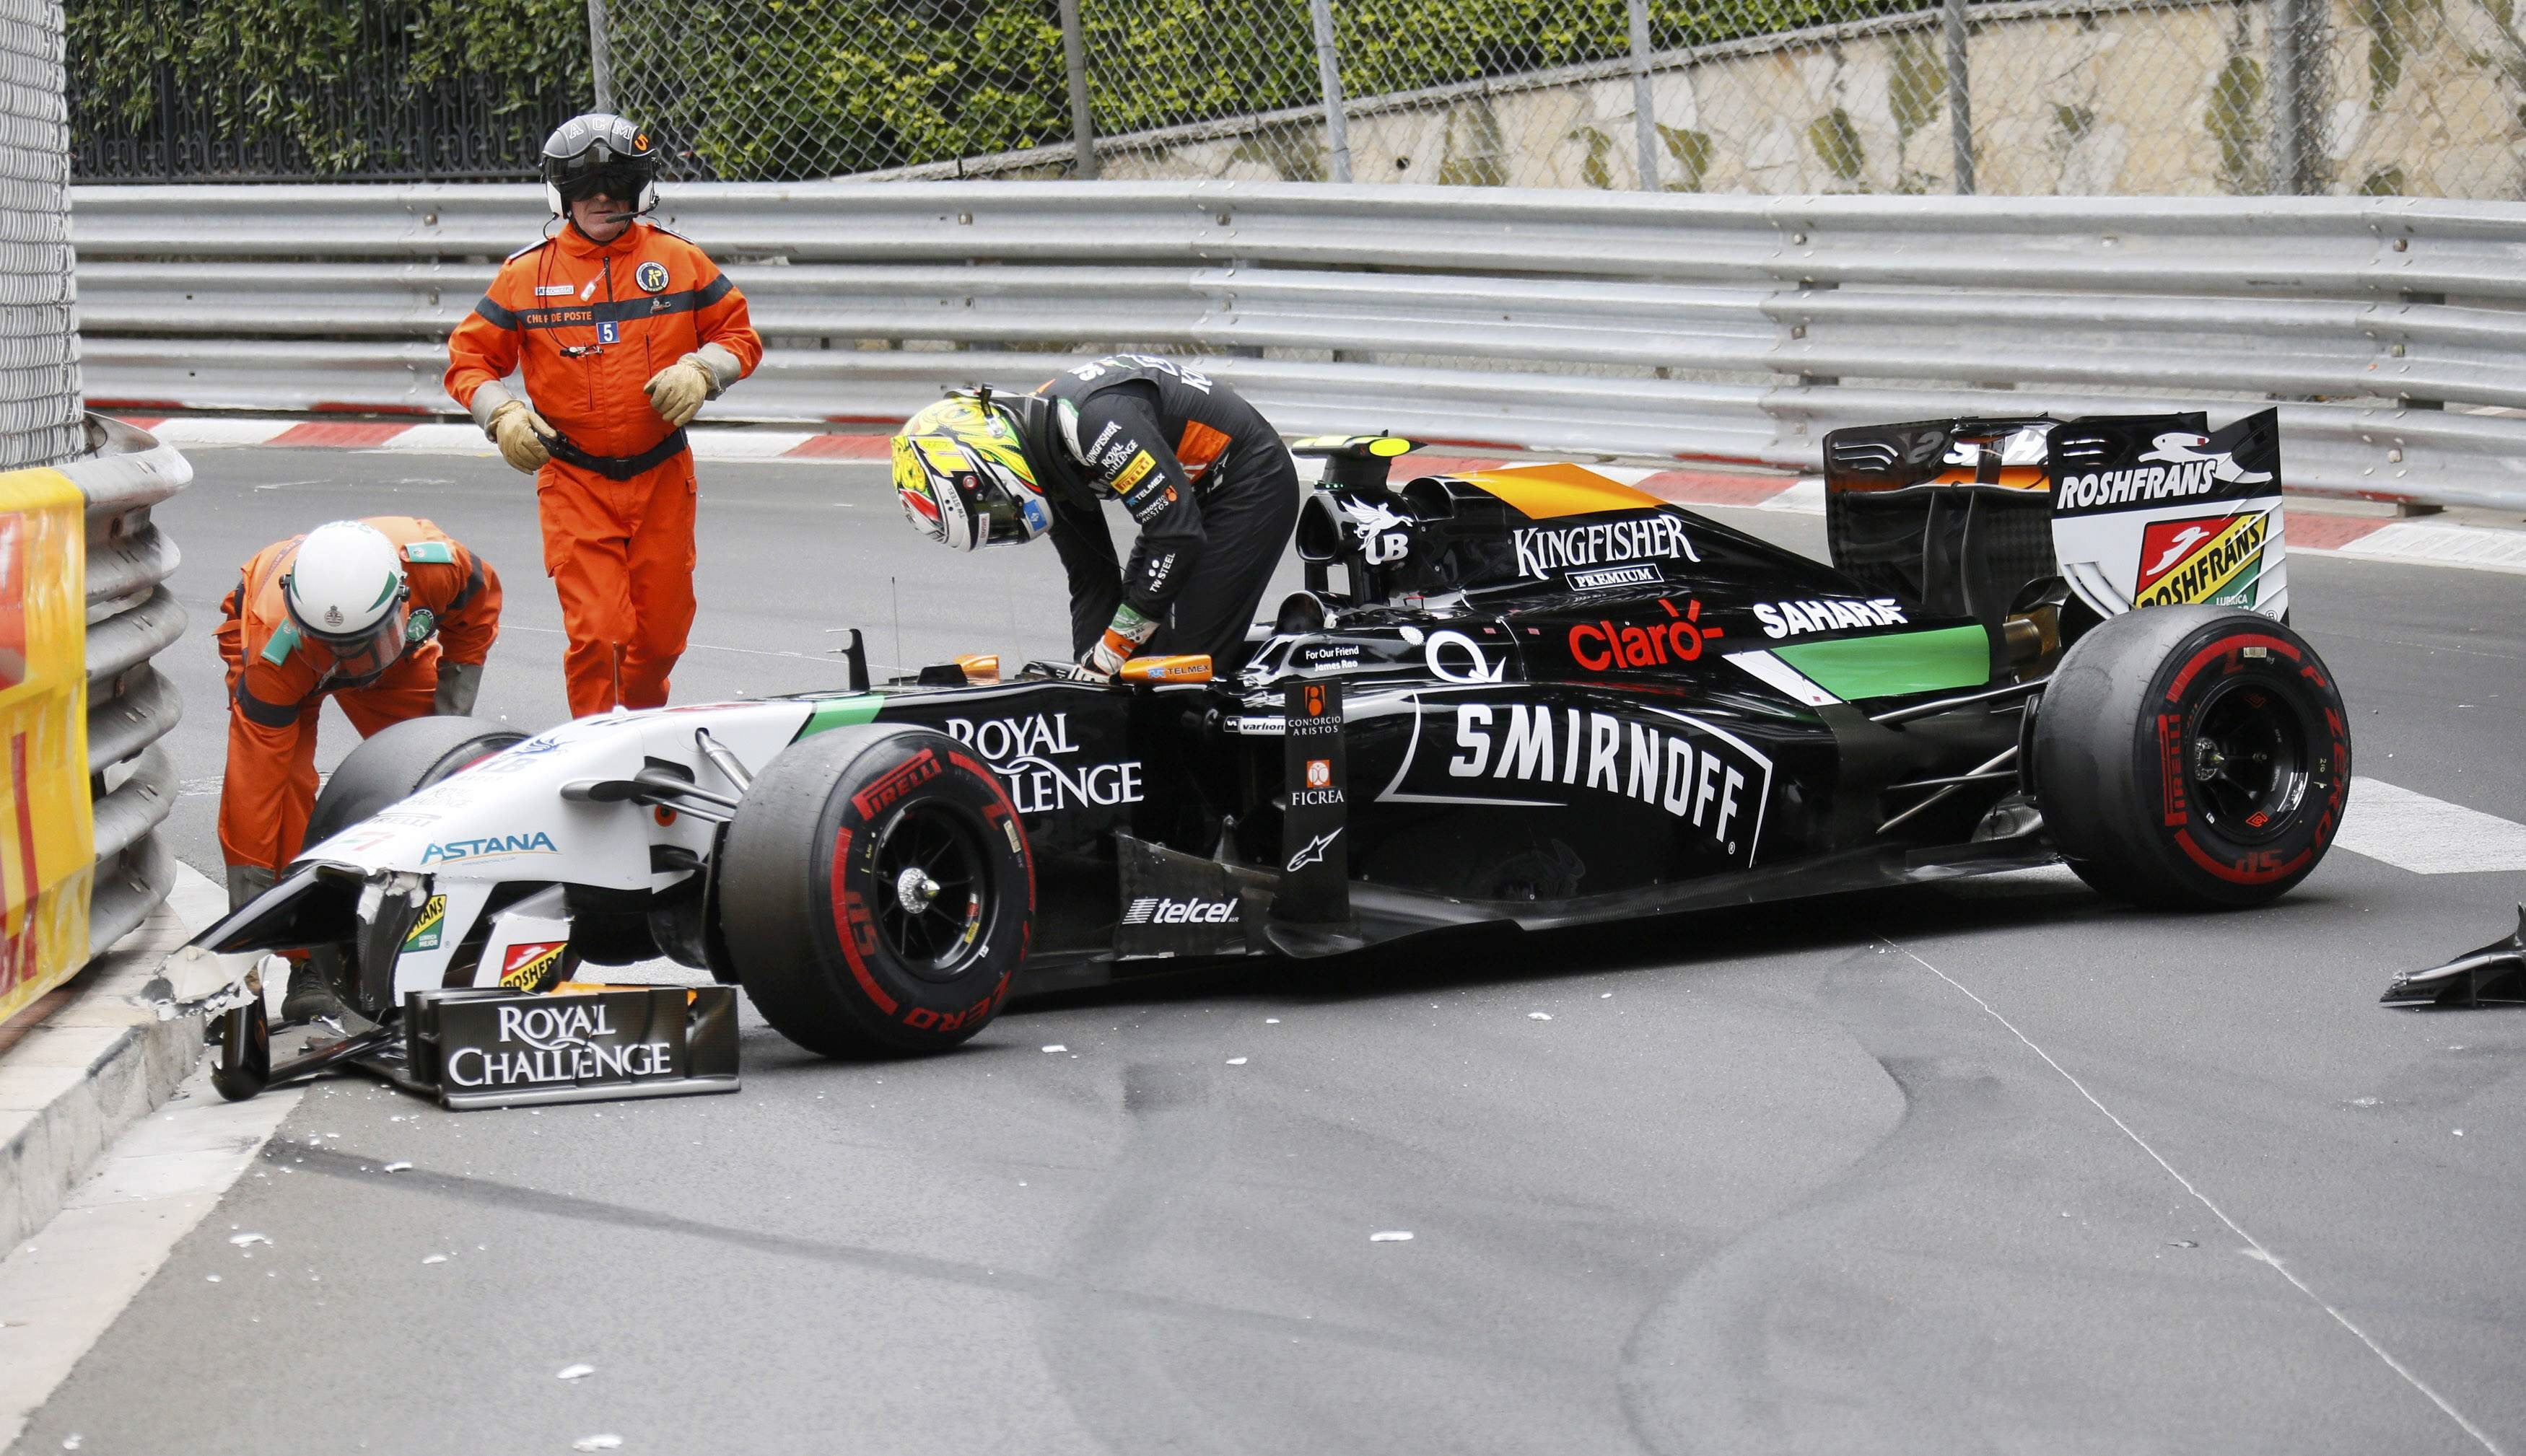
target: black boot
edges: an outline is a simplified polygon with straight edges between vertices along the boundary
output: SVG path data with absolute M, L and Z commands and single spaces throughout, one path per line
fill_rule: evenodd
M 346 1009 L 325 982 L 321 974 L 310 962 L 303 959 L 292 963 L 281 1010 L 282 1024 L 300 1024 L 325 1019 L 340 1021 Z

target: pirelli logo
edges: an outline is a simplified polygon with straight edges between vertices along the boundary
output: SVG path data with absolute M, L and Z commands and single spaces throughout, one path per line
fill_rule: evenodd
M 2160 538 L 2162 527 L 2152 527 L 2145 540 L 2142 566 L 2147 579 L 2134 599 L 2137 607 L 2208 602 L 2250 584 L 2257 577 L 2270 527 L 2268 511 L 2216 523 L 2167 523 L 2185 527 L 2184 532 Z M 2175 556 L 2162 566 L 2150 559 L 2153 553 Z
M 1127 493 L 1136 486 L 1155 469 L 1156 464 L 1153 457 L 1144 450 L 1136 454 L 1117 475 L 1111 487 L 1117 495 Z

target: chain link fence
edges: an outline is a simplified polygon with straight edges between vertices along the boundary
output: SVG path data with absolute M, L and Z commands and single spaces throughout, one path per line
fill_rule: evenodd
M 61 8 L 57 0 L 0 0 L 0 470 L 58 463 L 84 448 L 75 320 Z
M 76 166 L 82 180 L 489 178 L 530 176 L 535 141 L 561 117 L 597 99 L 668 139 L 679 176 L 741 180 L 895 176 L 1263 178 L 1752 193 L 2385 194 L 2499 199 L 2526 198 L 2526 30 L 2510 0 L 69 0 Z
M 2526 42 L 2507 0 L 1078 0 L 930 6 L 601 0 L 600 51 L 610 51 L 613 103 L 673 138 L 687 176 L 762 179 L 833 176 L 1231 177 L 1732 192 L 1978 192 L 2001 194 L 2394 194 L 2484 198 L 2526 197 Z

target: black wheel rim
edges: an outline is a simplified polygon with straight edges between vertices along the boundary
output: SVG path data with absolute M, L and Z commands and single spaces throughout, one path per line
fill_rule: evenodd
M 943 803 L 916 803 L 905 806 L 883 828 L 873 858 L 872 899 L 878 934 L 883 947 L 910 974 L 934 981 L 953 981 L 984 954 L 981 932 L 989 887 L 979 828 L 970 817 Z
M 2187 760 L 2190 792 L 2202 819 L 2232 840 L 2252 844 L 2277 837 L 2287 830 L 2308 792 L 2311 759 L 2307 725 L 2292 700 L 2272 683 L 2249 678 L 2219 683 L 2196 712 Z

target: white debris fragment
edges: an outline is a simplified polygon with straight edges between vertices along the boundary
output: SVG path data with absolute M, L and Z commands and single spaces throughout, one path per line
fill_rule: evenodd
M 620 1435 L 611 1433 L 597 1433 L 581 1438 L 573 1442 L 573 1450 L 582 1452 L 607 1451 L 621 1448 L 624 1440 Z
M 1553 1020 L 1550 1014 L 1539 1011 L 1528 1013 L 1529 1020 L 1545 1021 Z
M 232 1234 L 227 1241 L 233 1246 L 244 1247 L 256 1244 L 272 1244 L 273 1240 L 263 1233 L 250 1231 Z
M 1045 1053 L 1060 1053 L 1068 1050 L 1065 1044 L 1055 1044 L 1042 1045 L 1041 1051 Z
M 575 1363 L 564 1367 L 556 1373 L 556 1379 L 564 1381 L 577 1381 L 595 1373 L 595 1367 L 585 1363 Z
M 222 1277 L 214 1274 L 206 1276 L 206 1281 L 216 1283 L 223 1282 Z
M 1377 1230 L 1370 1235 L 1370 1242 L 1392 1242 L 1411 1241 L 1414 1235 L 1410 1230 Z
M 1615 994 L 1609 991 L 1608 992 L 1600 993 L 1600 999 L 1609 999 Z
M 410 1161 L 396 1161 L 384 1165 L 382 1171 L 389 1174 L 408 1170 L 414 1166 Z
M 1242 1066 L 1247 1064 L 1248 1058 L 1241 1056 L 1228 1059 L 1226 1064 L 1232 1066 Z
M 421 1263 L 426 1266 L 439 1264 L 447 1262 L 447 1256 L 443 1254 L 433 1254 L 424 1258 Z
M 82 1442 L 82 1437 L 79 1433 L 74 1432 L 67 1436 L 62 1443 L 62 1449 L 74 1451 L 80 1449 Z
M 1264 1020 L 1266 1025 L 1280 1025 L 1281 1019 L 1277 1018 L 1268 1018 Z
M 2451 1135 L 2458 1136 L 2464 1136 L 2464 1130 L 2460 1129 L 2454 1129 Z

